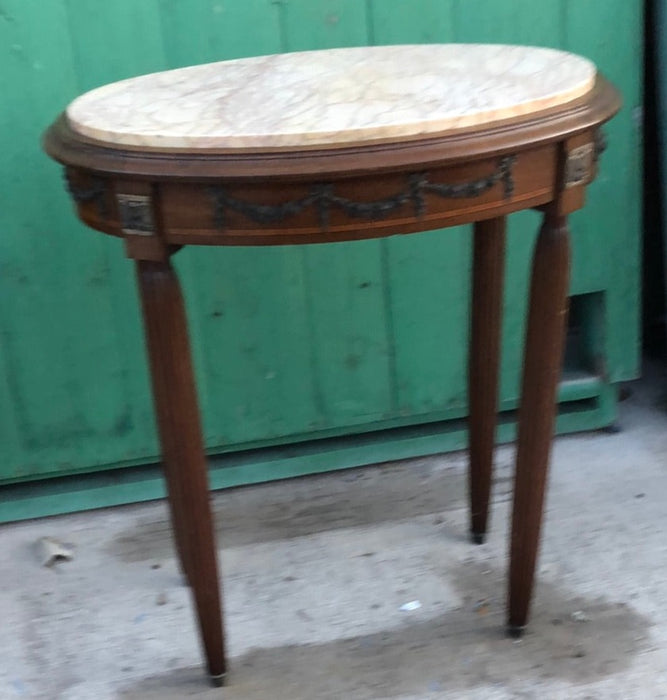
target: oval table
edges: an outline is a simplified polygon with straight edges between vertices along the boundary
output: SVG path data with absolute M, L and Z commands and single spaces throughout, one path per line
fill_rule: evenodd
M 426 45 L 340 49 L 267 56 L 191 67 L 135 78 L 99 88 L 76 99 L 46 133 L 44 141 L 47 153 L 65 166 L 66 180 L 80 218 L 90 227 L 123 239 L 127 256 L 135 261 L 172 522 L 181 565 L 192 588 L 209 674 L 220 685 L 226 671 L 220 592 L 205 461 L 184 306 L 171 256 L 185 245 L 231 246 L 327 243 L 411 233 L 473 222 L 474 249 L 469 370 L 471 536 L 480 544 L 486 533 L 495 434 L 506 215 L 532 207 L 544 213 L 534 253 L 518 432 L 509 580 L 508 631 L 518 636 L 527 622 L 538 547 L 566 319 L 569 266 L 568 214 L 583 206 L 586 187 L 594 179 L 603 142 L 598 128 L 619 110 L 619 95 L 587 59 L 550 49 L 486 45 Z

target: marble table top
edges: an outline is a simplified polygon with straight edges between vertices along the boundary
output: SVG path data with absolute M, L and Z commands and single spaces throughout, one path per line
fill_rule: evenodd
M 76 99 L 66 110 L 70 125 L 77 133 L 116 145 L 197 149 L 221 149 L 327 147 L 424 137 L 528 114 L 566 103 L 589 92 L 595 83 L 596 69 L 591 62 L 579 56 L 551 49 L 495 45 L 443 44 L 349 48 L 281 54 L 200 65 L 147 75 L 100 87 Z

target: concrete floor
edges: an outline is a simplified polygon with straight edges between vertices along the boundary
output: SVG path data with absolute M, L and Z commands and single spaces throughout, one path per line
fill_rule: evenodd
M 667 414 L 660 391 L 667 381 L 654 371 L 621 406 L 621 434 L 594 433 L 559 439 L 555 446 L 538 583 L 529 633 L 519 643 L 503 636 L 508 511 L 511 475 L 512 448 L 499 449 L 490 542 L 477 547 L 468 543 L 464 453 L 440 456 L 218 493 L 214 499 L 222 550 L 231 671 L 226 689 L 209 688 L 202 672 L 188 589 L 182 585 L 174 560 L 164 502 L 21 523 L 0 528 L 0 698 L 179 700 L 183 698 L 246 700 L 390 699 L 464 698 L 489 700 L 513 698 L 622 699 L 667 697 Z M 46 534 L 75 545 L 75 559 L 45 569 L 35 557 L 34 542 Z M 418 609 L 404 611 L 402 605 L 419 600 Z

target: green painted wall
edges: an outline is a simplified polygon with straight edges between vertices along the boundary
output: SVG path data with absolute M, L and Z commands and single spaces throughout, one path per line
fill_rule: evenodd
M 85 229 L 75 218 L 62 186 L 60 169 L 40 152 L 40 133 L 74 96 L 97 85 L 147 72 L 201 62 L 264 53 L 346 45 L 448 41 L 515 42 L 562 47 L 590 56 L 623 91 L 626 107 L 608 128 L 610 147 L 585 211 L 573 216 L 574 256 L 573 294 L 601 292 L 596 344 L 604 380 L 612 383 L 636 374 L 638 344 L 639 136 L 635 112 L 640 100 L 641 3 L 628 0 L 181 0 L 0 0 L 0 457 L 0 483 L 155 461 L 157 452 L 132 268 L 118 241 Z M 470 246 L 466 228 L 400 238 L 299 248 L 253 249 L 188 249 L 177 255 L 189 309 L 207 444 L 212 453 L 464 416 Z M 539 218 L 530 212 L 511 219 L 502 382 L 502 399 L 507 407 L 516 400 L 529 249 Z M 584 311 L 582 335 L 588 337 L 591 314 Z

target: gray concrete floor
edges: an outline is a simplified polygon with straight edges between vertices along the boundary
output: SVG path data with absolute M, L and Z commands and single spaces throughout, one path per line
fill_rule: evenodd
M 556 440 L 538 581 L 529 633 L 518 643 L 503 636 L 508 511 L 513 450 L 499 448 L 491 535 L 487 544 L 475 547 L 466 538 L 465 453 L 451 454 L 218 493 L 214 496 L 224 579 L 231 671 L 226 689 L 210 689 L 203 676 L 188 589 L 182 584 L 174 558 L 164 502 L 14 524 L 0 528 L 0 697 L 72 700 L 216 698 L 258 700 L 470 698 L 484 700 L 515 698 L 647 699 L 667 697 L 667 414 L 661 393 L 667 382 L 655 369 L 621 406 L 620 434 L 592 433 Z M 75 559 L 45 569 L 35 557 L 34 542 L 46 534 L 75 545 Z M 402 605 L 419 600 L 418 609 L 404 611 Z

